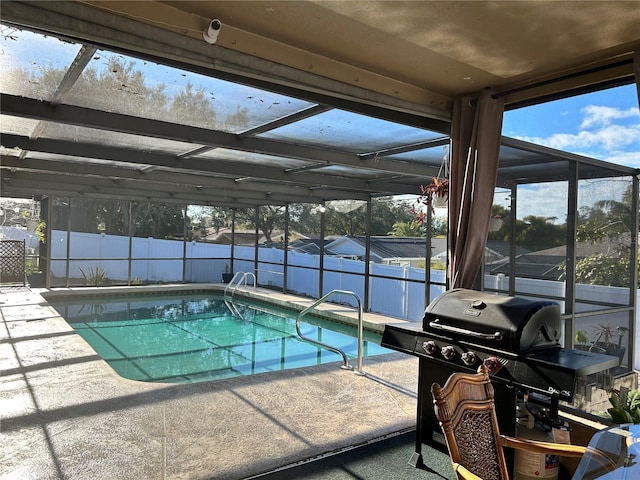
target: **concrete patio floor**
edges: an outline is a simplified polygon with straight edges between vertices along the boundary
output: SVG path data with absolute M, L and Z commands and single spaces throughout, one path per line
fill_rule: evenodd
M 364 377 L 340 368 L 340 362 L 305 368 L 185 385 L 136 382 L 119 377 L 42 297 L 38 291 L 4 289 L 0 295 L 1 332 L 0 337 L 0 479 L 242 479 L 392 435 L 415 427 L 418 360 L 399 353 L 364 358 Z M 366 314 L 365 323 L 378 325 L 399 320 Z

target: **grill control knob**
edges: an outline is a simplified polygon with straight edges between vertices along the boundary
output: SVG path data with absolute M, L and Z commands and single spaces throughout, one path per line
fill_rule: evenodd
M 430 355 L 433 355 L 437 350 L 437 346 L 435 342 L 431 340 L 423 342 L 422 347 L 425 352 Z
M 449 345 L 442 348 L 441 351 L 442 356 L 447 360 L 451 360 L 455 357 L 457 352 L 456 351 L 454 347 L 450 345 Z
M 473 366 L 477 361 L 478 360 L 476 355 L 472 352 L 466 352 L 461 355 L 462 362 L 466 365 L 469 366 Z
M 498 372 L 502 367 L 502 365 L 498 359 L 497 357 L 488 357 L 490 358 L 486 358 L 483 362 L 483 365 L 486 367 L 490 374 L 494 374 Z

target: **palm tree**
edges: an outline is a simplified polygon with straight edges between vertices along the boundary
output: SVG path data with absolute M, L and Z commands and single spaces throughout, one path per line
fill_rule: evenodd
M 398 237 L 425 237 L 425 230 L 424 226 L 419 224 L 416 220 L 409 222 L 397 222 L 393 224 L 393 230 L 387 235 Z

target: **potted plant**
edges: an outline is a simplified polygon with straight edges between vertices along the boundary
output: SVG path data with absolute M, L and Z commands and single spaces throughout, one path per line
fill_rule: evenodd
M 441 207 L 446 206 L 448 199 L 448 178 L 442 178 L 434 177 L 431 183 L 425 186 L 421 186 L 421 191 L 418 202 L 428 206 L 434 213 L 436 207 Z
M 622 345 L 622 340 L 628 328 L 618 326 L 614 327 L 610 324 L 599 324 L 598 326 L 594 327 L 595 339 L 592 343 L 592 347 L 602 349 L 608 355 L 617 356 L 622 361 L 626 349 Z M 617 337 L 617 342 L 614 342 L 614 337 Z
M 640 390 L 629 390 L 625 388 L 621 388 L 620 390 L 614 389 L 610 391 L 609 403 L 613 406 L 607 410 L 613 421 L 618 424 L 631 423 L 636 424 L 640 424 Z
M 46 227 L 46 223 L 33 213 L 31 212 L 23 211 L 20 215 L 25 219 L 27 231 L 36 235 L 41 243 L 45 243 L 46 238 L 45 233 Z
M 575 343 L 574 348 L 578 350 L 589 351 L 592 346 L 589 342 L 589 336 L 587 330 L 578 330 L 575 335 Z M 603 353 L 605 352 L 600 352 Z
M 229 283 L 233 278 L 233 273 L 229 272 L 229 265 L 227 264 L 225 264 L 225 271 L 222 275 L 222 279 L 223 283 Z
M 45 277 L 44 273 L 39 269 L 37 259 L 35 258 L 30 258 L 26 260 L 26 271 L 27 281 L 30 287 L 45 287 Z

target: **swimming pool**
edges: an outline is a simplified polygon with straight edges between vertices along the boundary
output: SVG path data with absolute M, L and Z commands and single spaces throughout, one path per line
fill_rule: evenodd
M 72 299 L 48 299 L 49 303 L 92 347 L 120 376 L 134 380 L 152 382 L 189 383 L 323 364 L 342 360 L 340 355 L 300 339 L 295 330 L 295 313 L 264 304 L 233 301 L 239 315 L 233 315 L 221 294 L 184 292 L 170 295 L 146 295 L 139 297 L 127 296 Z M 342 349 L 349 358 L 357 358 L 357 333 L 355 327 L 329 321 L 309 315 L 300 325 L 302 335 Z M 380 335 L 366 331 L 363 343 L 363 357 L 393 352 L 380 346 Z

